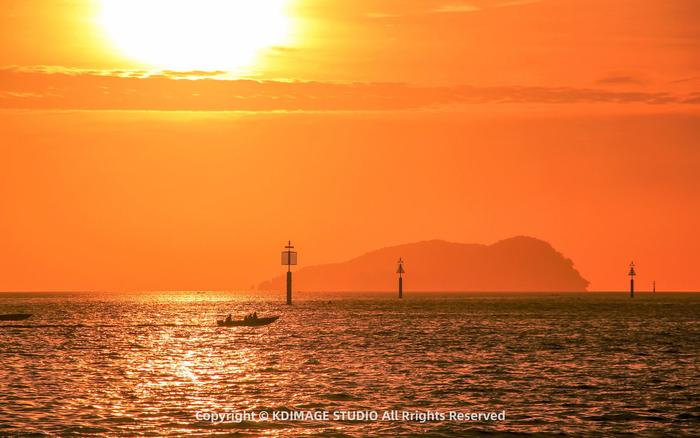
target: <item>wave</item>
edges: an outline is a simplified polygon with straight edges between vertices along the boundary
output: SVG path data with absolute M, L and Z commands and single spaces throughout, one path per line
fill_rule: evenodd
M 33 329 L 44 328 L 118 328 L 141 327 L 192 327 L 211 328 L 216 327 L 211 324 L 207 325 L 187 324 L 174 324 L 133 324 L 129 325 L 111 324 L 46 324 L 4 324 L 0 325 L 0 329 L 5 328 Z

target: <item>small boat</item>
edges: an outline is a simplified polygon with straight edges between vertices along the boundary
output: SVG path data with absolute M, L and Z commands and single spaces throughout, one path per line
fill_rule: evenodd
M 33 315 L 34 314 L 24 314 L 21 313 L 17 314 L 0 314 L 0 321 L 18 321 L 27 319 Z
M 256 318 L 252 319 L 236 320 L 232 320 L 228 321 L 224 320 L 217 320 L 217 325 L 226 327 L 249 326 L 262 326 L 270 324 L 276 321 L 280 316 L 272 316 L 274 317 Z

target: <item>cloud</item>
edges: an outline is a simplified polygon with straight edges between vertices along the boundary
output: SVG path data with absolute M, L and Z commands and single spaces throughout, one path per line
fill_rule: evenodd
M 671 83 L 680 83 L 693 82 L 700 81 L 700 76 L 695 76 L 691 77 L 688 77 L 671 81 Z
M 440 13 L 454 13 L 473 12 L 480 11 L 481 8 L 471 4 L 463 3 L 455 3 L 453 4 L 444 5 L 433 10 L 433 12 Z
M 383 12 L 370 12 L 364 15 L 369 18 L 374 19 L 395 18 L 401 17 L 401 15 L 399 14 L 395 14 Z
M 542 0 L 497 0 L 483 1 L 475 0 L 471 2 L 460 2 L 447 4 L 426 12 L 441 13 L 465 13 L 476 12 L 490 9 L 510 7 L 530 5 L 531 4 L 538 3 Z
M 529 5 L 529 4 L 538 3 L 543 0 L 473 0 L 469 2 L 459 1 L 443 4 L 435 7 L 425 8 L 409 8 L 403 7 L 390 10 L 383 10 L 366 13 L 365 16 L 369 18 L 380 19 L 390 19 L 411 16 L 415 16 L 435 14 L 449 14 L 470 13 L 499 8 Z
M 596 81 L 597 84 L 606 85 L 640 85 L 646 82 L 640 78 L 630 75 L 619 74 L 621 75 L 610 75 L 602 78 Z
M 698 93 L 681 95 L 664 92 L 630 91 L 619 91 L 591 88 L 514 86 L 426 86 L 401 83 L 346 83 L 256 80 L 227 78 L 223 72 L 162 72 L 70 70 L 58 68 L 0 69 L 0 108 L 11 109 L 152 110 L 231 111 L 294 111 L 403 110 L 452 107 L 457 105 L 542 103 L 547 104 L 603 103 L 670 104 L 699 104 Z
M 29 74 L 34 73 L 50 75 L 51 74 L 60 74 L 70 76 L 90 76 L 111 77 L 134 78 L 142 78 L 165 77 L 173 79 L 223 78 L 221 79 L 228 79 L 233 78 L 229 72 L 221 70 L 214 71 L 194 70 L 188 71 L 166 70 L 140 70 L 118 69 L 95 69 L 71 68 L 60 66 L 49 66 L 39 65 L 37 66 L 12 66 L 0 69 L 0 72 L 5 71 L 13 71 L 19 74 L 25 73 Z
M 700 104 L 700 92 L 693 92 L 695 93 L 690 93 L 683 101 L 683 103 L 688 104 Z

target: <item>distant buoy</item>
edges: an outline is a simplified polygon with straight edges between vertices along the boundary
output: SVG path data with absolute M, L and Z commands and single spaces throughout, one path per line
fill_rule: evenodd
M 405 272 L 403 265 L 403 261 L 401 257 L 398 262 L 398 267 L 396 272 L 399 274 L 398 284 L 399 292 L 399 299 L 403 299 L 403 281 L 402 276 Z

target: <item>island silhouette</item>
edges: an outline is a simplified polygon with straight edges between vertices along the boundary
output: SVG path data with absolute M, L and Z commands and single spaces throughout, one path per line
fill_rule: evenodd
M 294 273 L 295 283 L 293 289 L 307 291 L 391 291 L 396 289 L 396 261 L 401 257 L 405 262 L 405 291 L 586 291 L 589 283 L 574 267 L 573 261 L 559 253 L 548 242 L 528 236 L 518 236 L 499 241 L 491 245 L 458 243 L 439 240 L 432 240 L 406 244 L 378 249 L 344 262 L 303 267 Z M 284 290 L 286 277 L 282 275 L 259 284 L 258 291 Z

